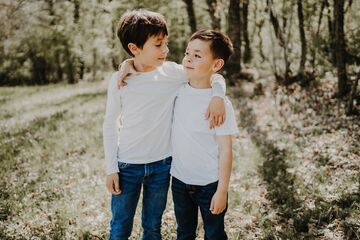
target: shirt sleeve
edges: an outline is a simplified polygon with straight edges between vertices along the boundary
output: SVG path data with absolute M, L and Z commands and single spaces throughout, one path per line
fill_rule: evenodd
M 223 76 L 219 74 L 214 74 L 211 76 L 211 80 L 212 84 L 211 84 L 213 92 L 213 97 L 217 96 L 222 98 L 225 99 L 226 89 L 226 85 L 225 80 Z
M 185 73 L 183 65 L 175 63 L 176 62 L 168 62 L 172 65 L 171 66 L 174 70 L 174 74 L 177 74 L 174 76 L 178 76 L 179 81 L 183 83 L 187 83 L 188 81 L 187 77 Z
M 217 127 L 215 127 L 215 134 L 218 135 L 235 135 L 239 132 L 237 123 L 234 110 L 232 104 L 228 98 L 225 98 L 225 110 L 226 116 L 224 124 L 221 125 Z
M 117 86 L 117 77 L 119 72 L 113 74 L 109 83 L 107 91 L 107 97 L 106 110 L 103 125 L 103 142 L 106 164 L 106 173 L 109 174 L 119 172 L 117 161 L 118 136 L 118 118 L 122 110 L 122 106 L 120 96 L 120 91 Z

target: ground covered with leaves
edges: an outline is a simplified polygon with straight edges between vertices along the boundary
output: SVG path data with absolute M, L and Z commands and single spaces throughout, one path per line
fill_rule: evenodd
M 310 87 L 303 88 L 295 84 L 289 87 L 278 87 L 272 79 L 264 79 L 261 91 L 255 83 L 245 82 L 236 87 L 230 88 L 229 93 L 238 114 L 240 133 L 234 140 L 234 164 L 229 193 L 229 207 L 226 219 L 226 229 L 230 239 L 360 239 L 360 117 L 349 117 L 344 114 L 343 102 L 333 97 L 335 80 L 330 77 L 319 80 Z M 102 122 L 105 108 L 106 82 L 71 85 L 56 85 L 37 87 L 0 88 L 0 239 L 106 239 L 108 235 L 108 224 L 110 219 L 109 196 L 104 185 L 105 177 L 102 142 Z M 176 239 L 176 226 L 171 196 L 169 193 L 168 205 L 164 215 L 162 228 L 164 239 Z M 140 212 L 138 208 L 132 239 L 141 239 Z M 203 239 L 202 225 L 200 220 L 198 239 Z

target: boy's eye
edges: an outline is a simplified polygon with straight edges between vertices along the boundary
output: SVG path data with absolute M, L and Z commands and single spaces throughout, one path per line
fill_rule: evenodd
M 201 58 L 201 56 L 196 54 L 195 53 L 195 58 Z
M 160 46 L 164 45 L 168 46 L 168 42 L 165 42 L 161 43 L 155 44 L 156 47 L 162 47 Z
M 187 56 L 190 54 L 187 52 L 185 52 L 184 55 Z

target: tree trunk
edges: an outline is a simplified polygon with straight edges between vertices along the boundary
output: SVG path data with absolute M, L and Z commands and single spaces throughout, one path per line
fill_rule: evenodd
M 116 46 L 116 39 L 117 41 L 116 32 L 116 22 L 117 21 L 113 20 L 111 26 L 112 37 L 111 42 L 111 47 L 112 51 L 111 58 L 113 70 L 117 71 L 119 68 L 119 62 L 116 55 L 112 53 L 115 52 Z
M 75 0 L 73 1 L 74 3 L 74 22 L 76 25 L 79 21 L 80 17 L 80 4 L 79 0 Z
M 318 21 L 317 30 L 314 38 L 315 40 L 315 47 L 314 45 L 311 49 L 312 55 L 311 61 L 312 71 L 315 71 L 316 53 L 316 47 L 318 47 L 318 44 L 317 44 L 319 37 L 320 29 L 322 21 L 323 13 L 324 10 L 326 6 L 327 0 L 322 0 L 321 4 L 319 17 Z
M 347 79 L 346 65 L 345 52 L 345 46 L 344 23 L 344 0 L 334 0 L 334 17 L 335 39 L 335 49 L 336 63 L 338 82 L 338 97 L 342 97 L 345 96 L 348 90 Z
M 52 26 L 55 25 L 55 21 L 54 16 L 55 18 L 54 4 L 53 0 L 45 0 L 46 4 L 47 2 L 49 14 L 51 17 L 50 25 Z
M 301 43 L 301 58 L 300 65 L 299 69 L 298 74 L 303 75 L 305 69 L 306 57 L 307 50 L 307 46 L 304 28 L 304 18 L 302 4 L 302 0 L 298 0 L 297 3 L 298 16 L 299 24 L 299 31 Z
M 275 70 L 275 76 L 279 82 L 283 84 L 287 81 L 289 74 L 289 64 L 287 54 L 287 40 L 286 42 L 285 39 L 285 33 L 284 29 L 286 28 L 287 20 L 284 15 L 283 18 L 283 27 L 282 29 L 280 25 L 278 19 L 274 13 L 272 8 L 273 2 L 272 4 L 272 0 L 267 0 L 267 11 L 269 11 L 270 19 L 270 21 L 274 29 L 275 35 L 278 41 L 279 46 L 283 49 L 284 58 L 285 66 L 285 71 L 284 76 L 279 75 L 277 72 L 276 68 L 276 64 L 274 62 Z M 290 30 L 289 33 L 290 35 Z
M 56 82 L 61 82 L 63 79 L 63 70 L 61 64 L 61 55 L 60 51 L 56 51 L 55 53 L 56 67 Z
M 242 22 L 243 36 L 245 44 L 244 53 L 243 58 L 245 63 L 249 63 L 252 57 L 249 37 L 248 30 L 248 16 L 249 0 L 245 0 L 243 1 L 242 12 Z
M 355 113 L 356 113 L 353 108 L 353 105 L 354 99 L 356 95 L 357 88 L 360 77 L 360 71 L 357 75 L 355 80 L 349 97 L 348 104 L 346 112 L 347 115 L 351 115 Z
M 331 17 L 331 10 L 329 2 L 326 0 L 328 5 L 327 4 L 328 11 L 328 15 L 327 13 L 328 19 L 328 28 L 330 40 L 330 60 L 335 66 L 336 62 L 336 56 L 335 51 L 336 53 L 335 46 L 335 27 L 333 19 Z
M 185 2 L 189 19 L 189 23 L 191 30 L 192 33 L 196 32 L 197 27 L 196 26 L 196 19 L 194 10 L 193 5 L 193 0 L 182 0 Z
M 273 12 L 272 7 L 272 0 L 267 0 L 267 8 L 269 12 L 270 16 L 270 21 L 274 29 L 275 34 L 277 39 L 278 39 L 280 47 L 284 47 L 285 43 L 285 42 L 282 29 L 277 18 Z
M 216 30 L 220 30 L 220 18 L 217 16 L 216 12 L 218 4 L 218 0 L 206 0 L 206 2 L 208 6 L 208 11 L 212 22 L 211 23 L 212 29 Z
M 228 70 L 230 74 L 237 73 L 241 72 L 241 33 L 240 28 L 241 30 L 240 8 L 240 0 L 230 0 L 229 11 L 229 28 L 228 30 L 229 36 L 232 41 L 234 48 L 234 53 L 229 60 L 229 62 L 227 65 L 227 70 Z

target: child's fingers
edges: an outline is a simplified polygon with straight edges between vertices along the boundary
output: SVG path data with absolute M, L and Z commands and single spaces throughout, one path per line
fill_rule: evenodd
M 225 209 L 221 207 L 218 209 L 218 213 L 216 214 L 219 214 L 223 212 L 224 210 Z
M 218 121 L 219 125 L 221 125 L 225 122 L 224 119 L 225 117 L 224 116 L 220 116 L 219 119 L 219 123 Z
M 219 210 L 219 208 L 214 208 L 214 210 L 212 212 L 213 215 L 216 215 L 220 213 Z
M 114 191 L 115 189 L 115 194 L 120 194 L 121 192 L 119 184 L 119 181 L 114 180 L 114 189 L 115 187 Z
M 213 129 L 216 125 L 217 127 L 217 118 L 214 116 L 211 117 L 210 125 L 210 129 Z
M 213 129 L 214 128 L 214 124 L 213 120 L 210 120 L 209 127 L 209 129 Z
M 205 118 L 207 121 L 210 117 L 210 111 L 208 107 L 206 114 L 205 112 Z
M 219 123 L 220 121 L 221 116 L 219 116 L 214 118 L 215 120 L 215 126 L 219 126 L 221 124 Z
M 118 88 L 119 88 L 123 87 L 127 85 L 127 82 L 124 80 L 120 81 L 118 83 Z
M 118 79 L 117 81 L 117 85 L 119 89 L 120 88 L 126 85 L 125 78 L 126 78 L 128 74 L 121 74 Z
M 208 209 L 212 212 L 214 208 L 214 199 L 212 199 L 210 205 L 210 209 Z

